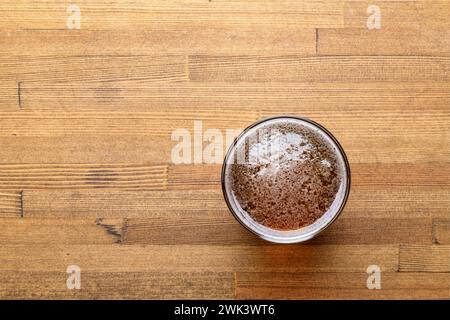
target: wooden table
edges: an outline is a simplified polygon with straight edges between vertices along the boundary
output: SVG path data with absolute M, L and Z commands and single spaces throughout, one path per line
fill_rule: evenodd
M 450 1 L 429 1 L 171 0 L 73 0 L 77 7 L 67 8 L 69 2 L 54 0 L 1 0 L 0 13 L 0 298 L 29 298 L 277 298 L 289 299 L 334 298 L 392 299 L 429 298 L 448 299 L 450 295 L 450 200 L 449 151 L 450 125 Z M 344 213 L 330 229 L 309 243 L 294 245 L 273 245 L 257 239 L 238 224 L 227 210 L 220 188 L 220 164 L 174 164 L 170 155 L 177 142 L 170 139 L 174 130 L 184 128 L 193 135 L 194 121 L 201 121 L 203 134 L 207 129 L 241 129 L 261 118 L 279 113 L 306 116 L 326 126 L 340 140 L 352 165 L 352 190 Z M 377 265 L 381 270 L 381 289 L 367 289 L 368 266 Z M 75 265 L 81 269 L 81 289 L 67 289 L 68 266 Z M 367 23 L 372 3 L 381 9 L 381 29 L 368 30 Z M 76 22 L 78 7 L 80 11 L 80 30 Z

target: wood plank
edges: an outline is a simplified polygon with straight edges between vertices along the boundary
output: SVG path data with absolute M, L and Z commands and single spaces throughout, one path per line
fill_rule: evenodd
M 217 272 L 230 272 L 235 271 L 250 272 L 254 271 L 267 272 L 358 272 L 366 269 L 368 265 L 377 264 L 385 271 L 395 271 L 398 267 L 398 245 L 333 245 L 313 246 L 303 245 L 281 246 L 276 245 L 254 246 L 216 246 L 210 245 L 176 246 L 104 245 L 36 245 L 32 246 L 24 245 L 2 245 L 0 249 L 0 256 L 3 257 L 0 266 L 0 271 L 65 271 L 68 265 L 76 264 L 83 270 L 90 272 L 200 272 L 206 271 Z
M 425 28 L 420 26 L 408 28 L 390 29 L 383 26 L 381 30 L 374 30 L 350 28 L 338 29 L 319 29 L 318 55 L 330 55 L 334 56 L 338 55 L 342 56 L 351 55 L 381 55 L 392 56 L 396 55 L 409 56 L 450 56 L 450 30 L 436 30 Z
M 216 217 L 211 217 L 194 214 L 187 216 L 173 216 L 169 214 L 163 217 L 127 219 L 123 240 L 124 244 L 155 244 L 165 245 L 170 244 L 174 245 L 191 244 L 218 245 L 223 244 L 234 245 L 238 244 L 261 245 L 263 241 L 247 231 L 227 212 L 219 212 Z M 309 242 L 309 244 L 331 244 L 336 245 L 341 244 L 345 245 L 352 244 L 393 244 L 400 243 L 423 244 L 431 244 L 431 219 L 352 219 L 340 218 L 330 228 L 316 238 Z
M 157 83 L 161 83 L 185 81 L 188 79 L 185 56 L 169 55 L 144 56 L 134 55 L 127 55 L 123 56 L 117 55 L 104 55 L 54 56 L 50 55 L 46 56 L 28 56 L 24 55 L 19 57 L 8 57 L 2 58 L 2 63 L 0 66 L 0 70 L 4 79 L 25 82 L 39 82 L 52 81 L 60 83 L 71 82 L 94 82 L 134 80 L 135 81 L 145 80 Z
M 421 137 L 419 132 L 410 136 L 406 135 L 400 136 L 395 136 L 390 138 L 386 136 L 369 136 L 369 131 L 366 131 L 365 136 L 354 137 L 344 136 L 340 133 L 346 129 L 341 129 L 333 135 L 335 135 L 343 147 L 350 161 L 354 163 L 370 163 L 375 165 L 378 163 L 393 163 L 394 166 L 400 163 L 406 164 L 408 163 L 429 162 L 443 163 L 448 160 L 449 152 L 446 132 L 437 133 L 436 136 L 426 134 Z M 441 167 L 437 164 L 436 168 Z M 421 150 L 425 152 L 422 155 Z M 442 171 L 441 173 L 446 174 Z
M 417 126 L 432 120 L 436 121 L 435 117 L 443 114 L 448 115 L 448 106 L 450 102 L 450 95 L 447 82 L 375 82 L 357 83 L 321 82 L 281 83 L 277 82 L 263 83 L 203 83 L 193 82 L 156 83 L 151 80 L 125 80 L 112 82 L 87 82 L 73 81 L 58 83 L 50 81 L 28 82 L 21 82 L 22 109 L 43 112 L 51 111 L 80 112 L 141 112 L 173 109 L 179 111 L 181 115 L 192 110 L 199 112 L 213 109 L 217 112 L 232 110 L 241 112 L 258 111 L 263 116 L 287 113 L 310 117 L 319 121 L 328 121 L 332 119 L 341 125 L 340 121 L 355 117 L 364 120 L 369 126 L 371 123 L 381 125 L 388 120 L 400 125 L 409 117 L 415 119 L 423 113 L 422 121 L 415 121 Z M 402 121 L 395 121 L 396 117 L 401 117 Z M 11 95 L 16 94 L 16 90 L 12 90 Z M 429 126 L 429 131 L 436 126 Z
M 368 6 L 376 4 L 380 9 L 381 13 L 381 29 L 394 30 L 401 28 L 405 28 L 412 29 L 417 31 L 429 29 L 450 29 L 450 23 L 448 19 L 450 12 L 450 6 L 448 1 L 442 0 L 435 0 L 431 1 L 427 0 L 387 1 L 378 1 L 374 2 L 369 0 L 362 0 L 353 1 L 344 1 L 344 27 L 349 28 L 367 28 L 367 19 L 371 15 L 367 13 Z
M 121 235 L 108 228 L 112 222 L 99 219 L 84 220 L 76 219 L 35 219 L 26 217 L 22 219 L 0 219 L 0 245 L 10 245 L 15 244 L 19 245 L 52 244 L 80 244 L 112 244 L 119 243 L 121 239 Z M 116 220 L 114 223 L 118 224 L 121 222 Z
M 352 163 L 364 165 L 364 163 L 375 166 L 381 163 L 385 164 L 389 164 L 388 170 L 398 165 L 400 166 L 405 164 L 405 170 L 409 164 L 413 171 L 413 175 L 417 171 L 427 170 L 424 167 L 430 168 L 435 167 L 436 170 L 444 169 L 440 173 L 447 177 L 444 167 L 438 163 L 444 163 L 449 159 L 448 136 L 446 132 L 437 133 L 436 136 L 425 134 L 421 136 L 419 132 L 410 136 L 406 134 L 402 136 L 395 136 L 390 138 L 386 135 L 389 131 L 385 132 L 386 136 L 377 136 L 377 133 L 370 137 L 370 131 L 366 131 L 363 136 L 350 136 L 344 135 L 345 128 L 333 131 L 333 133 L 343 147 L 347 156 Z M 415 163 L 437 163 L 437 165 L 424 165 L 423 167 L 413 168 Z M 395 180 L 391 183 L 395 184 Z M 429 183 L 434 185 L 434 182 Z M 424 153 L 419 152 L 424 151 Z M 371 173 L 366 174 L 371 175 Z
M 20 218 L 23 214 L 23 192 L 12 192 L 7 190 L 3 190 L 5 191 L 0 192 L 0 218 Z
M 346 218 L 344 215 L 337 220 L 326 230 L 316 238 L 311 241 L 312 244 L 394 244 L 398 243 L 405 244 L 431 244 L 431 219 L 427 218 L 405 218 L 401 219 L 393 218 Z
M 308 82 L 361 82 L 400 81 L 450 81 L 450 57 L 392 56 L 329 56 L 311 57 L 289 56 L 214 56 L 192 55 L 189 59 L 189 77 L 192 81 L 207 82 Z
M 84 25 L 81 30 L 49 29 L 42 29 L 14 30 L 0 34 L 0 42 L 9 45 L 0 45 L 0 55 L 9 60 L 32 56 L 50 56 L 56 59 L 66 56 L 117 55 L 121 56 L 154 55 L 176 55 L 199 54 L 231 55 L 244 54 L 272 54 L 276 53 L 309 55 L 316 54 L 316 33 L 314 29 L 295 25 L 287 26 L 265 25 L 216 25 L 210 24 L 206 27 L 192 25 L 188 24 L 176 26 L 165 24 L 164 26 L 158 25 L 136 29 L 94 30 L 86 29 Z M 63 22 L 60 28 L 66 28 Z
M 446 245 L 400 245 L 399 262 L 399 271 L 404 272 L 450 272 L 450 246 Z
M 324 2 L 306 1 L 299 2 L 292 0 L 280 2 L 275 0 L 264 1 L 266 2 L 237 0 L 232 2 L 221 0 L 211 2 L 199 0 L 177 0 L 169 2 L 138 0 L 114 0 L 107 3 L 99 0 L 94 1 L 78 0 L 76 4 L 81 12 L 81 28 L 91 30 L 139 29 L 148 27 L 165 25 L 174 26 L 195 26 L 208 27 L 212 24 L 224 26 L 237 25 L 299 25 L 303 27 L 338 27 L 343 25 L 343 8 L 342 1 L 333 0 Z M 0 7 L 0 15 L 4 17 L 0 27 L 7 30 L 22 29 L 65 29 L 67 18 L 71 15 L 66 12 L 68 4 L 55 0 L 37 0 L 32 7 L 27 3 L 5 0 Z
M 363 269 L 358 272 L 354 273 L 263 273 L 256 272 L 252 273 L 237 273 L 236 299 L 243 299 L 448 299 L 449 293 L 449 275 L 445 273 L 435 273 L 431 275 L 424 273 L 397 273 L 385 272 L 381 273 L 381 290 L 369 290 L 366 286 L 366 282 L 369 275 Z
M 351 218 L 355 217 L 378 218 L 388 218 L 392 219 L 399 218 L 429 218 L 436 217 L 443 218 L 447 217 L 450 209 L 450 200 L 448 187 L 444 186 L 425 186 L 410 184 L 388 185 L 356 185 L 353 181 L 351 192 L 343 216 Z
M 218 129 L 223 133 L 225 139 L 226 130 L 234 130 L 238 133 L 258 119 L 258 111 L 250 110 L 243 110 L 237 114 L 235 110 L 221 109 L 216 107 L 202 108 L 177 108 L 161 106 L 155 110 L 146 112 L 114 112 L 110 113 L 102 112 L 48 112 L 14 112 L 6 113 L 0 112 L 0 136 L 9 136 L 13 133 L 19 136 L 36 136 L 79 135 L 85 134 L 95 136 L 102 135 L 135 136 L 143 135 L 148 136 L 168 136 L 170 141 L 171 134 L 178 129 L 189 129 L 190 135 L 194 136 L 194 121 L 201 121 L 201 134 L 210 129 Z
M 382 165 L 374 163 L 366 164 L 357 164 L 353 165 L 354 170 L 352 172 L 352 185 L 357 186 L 380 185 L 385 186 L 400 186 L 404 185 L 413 186 L 447 186 L 450 184 L 448 167 L 448 162 L 429 162 L 427 163 L 400 163 L 382 164 Z M 386 177 L 390 177 L 388 181 L 386 181 Z
M 63 189 L 68 188 L 73 189 L 112 188 L 161 190 L 166 188 L 167 184 L 167 166 L 163 165 L 158 166 L 118 164 L 105 165 L 89 164 L 74 165 L 60 164 L 44 165 L 37 164 L 0 165 L 0 189 L 11 189 L 15 188 L 26 189 Z
M 66 284 L 68 275 L 64 270 L 54 271 L 5 271 L 0 274 L 0 298 L 5 299 L 232 299 L 234 295 L 234 274 L 230 272 L 110 272 L 106 273 L 85 271 L 81 268 L 81 290 L 68 290 Z
M 108 218 L 112 219 L 131 218 L 161 218 L 195 216 L 196 218 L 213 220 L 219 217 L 231 217 L 223 198 L 219 182 L 204 190 L 201 185 L 193 184 L 190 189 L 155 191 L 126 191 L 119 189 L 45 190 L 25 190 L 23 194 L 24 199 L 23 204 L 25 217 L 48 218 Z M 370 225 L 378 221 L 382 222 L 386 219 L 410 219 L 414 221 L 419 221 L 434 218 L 447 219 L 450 208 L 450 200 L 448 188 L 433 186 L 428 187 L 418 186 L 353 186 L 348 201 L 340 219 L 360 220 L 362 224 Z M 402 241 L 415 241 L 406 239 L 400 234 Z M 392 229 L 402 228 L 393 224 Z M 419 226 L 428 228 L 429 224 Z M 430 227 L 427 232 L 432 232 Z M 431 241 L 431 233 L 428 240 Z
M 27 217 L 44 218 L 63 218 L 67 219 L 82 218 L 107 218 L 111 219 L 130 218 L 164 217 L 168 214 L 182 218 L 186 215 L 196 215 L 200 217 L 209 217 L 213 218 L 224 213 L 228 214 L 228 210 L 223 199 L 222 193 L 215 190 L 190 190 L 174 191 L 170 190 L 162 191 L 144 191 L 140 190 L 126 191 L 119 189 L 86 189 L 82 190 L 24 190 L 24 212 Z
M 339 29 L 333 28 L 319 29 L 319 37 L 318 52 L 322 55 L 434 55 L 450 56 L 450 25 L 447 20 L 450 13 L 450 7 L 448 1 L 376 1 L 345 1 L 344 6 L 344 28 Z M 368 6 L 374 4 L 378 5 L 381 11 L 381 30 L 368 30 L 367 21 L 369 16 L 367 12 Z
M 433 219 L 433 243 L 436 244 L 449 245 L 450 243 L 450 219 Z
M 80 164 L 84 163 L 91 164 L 134 163 L 139 162 L 151 165 L 157 165 L 170 162 L 170 150 L 172 142 L 169 136 L 138 136 L 90 135 L 79 135 L 43 136 L 15 136 L 13 134 L 9 136 L 0 136 L 1 153 L 0 164 L 25 164 L 29 163 L 40 164 Z M 27 149 L 27 153 L 22 151 Z

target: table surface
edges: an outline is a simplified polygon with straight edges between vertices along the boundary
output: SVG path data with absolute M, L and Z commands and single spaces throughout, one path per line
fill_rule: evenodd
M 372 1 L 225 0 L 73 0 L 79 9 L 80 29 L 76 29 L 77 8 L 56 0 L 2 0 L 0 12 L 0 298 L 173 298 L 392 299 L 429 298 L 448 299 L 450 295 L 450 207 L 449 144 L 450 134 L 450 1 L 374 1 L 381 11 L 381 30 L 366 28 Z M 172 133 L 184 128 L 194 141 L 194 121 L 202 125 L 201 132 L 216 128 L 224 136 L 227 129 L 241 129 L 258 119 L 277 114 L 299 115 L 318 121 L 335 134 L 347 153 L 352 168 L 352 190 L 343 215 L 325 232 L 308 243 L 293 245 L 274 245 L 261 241 L 241 227 L 230 214 L 221 195 L 220 164 L 173 164 L 171 153 L 177 142 L 172 140 Z M 377 265 L 381 271 L 381 289 L 367 289 L 368 266 Z M 81 289 L 69 289 L 66 283 L 71 264 L 81 269 Z M 192 153 L 203 150 L 192 143 Z

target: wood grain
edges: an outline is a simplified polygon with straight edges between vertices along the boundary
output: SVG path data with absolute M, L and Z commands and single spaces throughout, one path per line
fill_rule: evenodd
M 450 58 L 443 56 L 426 57 L 422 56 L 338 56 L 316 56 L 310 57 L 292 56 L 206 56 L 197 55 L 189 57 L 189 76 L 191 81 L 208 82 L 309 82 L 359 82 L 364 81 L 368 82 L 393 81 L 450 81 Z M 280 68 L 285 72 L 279 72 Z
M 259 54 L 263 53 L 271 54 L 275 52 L 297 54 L 314 54 L 316 50 L 316 34 L 315 29 L 311 28 L 306 29 L 300 26 L 254 25 L 221 25 L 216 24 L 205 27 L 187 24 L 178 26 L 174 26 L 166 24 L 132 30 L 128 29 L 104 30 L 91 30 L 84 27 L 79 30 L 65 30 L 65 21 L 59 24 L 62 29 L 16 29 L 0 35 L 1 42 L 9 42 L 9 46 L 0 46 L 0 55 L 19 58 L 33 51 L 33 56 L 44 56 L 56 58 L 63 56 L 92 56 L 101 55 L 108 56 L 113 55 L 122 56 L 151 55 L 222 54 L 246 54 L 250 53 Z M 42 43 L 50 43 L 55 44 L 51 46 L 42 46 Z
M 163 217 L 140 219 L 127 219 L 123 243 L 128 244 L 172 244 L 176 245 L 185 244 L 246 244 L 261 245 L 263 241 L 247 232 L 229 215 L 218 214 L 212 219 L 186 215 L 174 217 Z M 431 224 L 429 219 L 350 219 L 342 218 L 334 224 L 324 233 L 310 242 L 312 244 L 372 244 L 419 243 L 431 244 L 430 233 Z M 378 230 L 383 230 L 382 235 Z
M 50 245 L 1 245 L 0 250 L 3 262 L 0 266 L 0 271 L 57 271 L 66 270 L 67 266 L 75 264 L 88 272 L 222 272 L 238 271 L 245 272 L 259 271 L 264 272 L 354 272 L 366 269 L 368 265 L 376 263 L 381 267 L 382 271 L 391 272 L 398 270 L 398 245 L 294 245 L 290 246 L 268 245 L 256 246 L 200 245 L 150 245 L 146 246 L 130 245 L 68 245 L 58 244 Z
M 24 211 L 28 217 L 67 218 L 139 218 L 164 216 L 169 212 L 171 216 L 180 215 L 195 214 L 199 217 L 205 216 L 214 218 L 219 210 L 228 213 L 221 191 L 215 190 L 178 190 L 156 191 L 131 190 L 113 189 L 106 191 L 102 189 L 86 189 L 82 190 L 24 190 Z
M 323 28 L 319 30 L 319 37 L 318 54 L 323 55 L 399 55 L 422 56 L 448 56 L 450 52 L 450 43 L 449 39 L 450 31 L 448 20 L 450 10 L 447 1 L 344 1 L 344 28 Z M 381 29 L 376 31 L 367 29 L 366 25 L 368 17 L 367 8 L 373 4 L 378 5 L 381 11 Z
M 342 1 L 334 0 L 325 2 L 305 1 L 300 2 L 292 0 L 280 2 L 275 0 L 263 1 L 234 0 L 231 6 L 228 1 L 220 0 L 215 1 L 189 0 L 179 0 L 168 2 L 161 1 L 129 0 L 117 0 L 111 1 L 106 4 L 100 0 L 91 1 L 80 0 L 76 3 L 83 15 L 83 28 L 91 30 L 106 29 L 110 30 L 121 29 L 139 29 L 143 27 L 153 26 L 160 27 L 165 25 L 176 26 L 199 26 L 208 27 L 212 24 L 221 25 L 299 25 L 303 27 L 340 27 L 343 23 L 343 10 Z M 20 28 L 29 29 L 64 29 L 67 17 L 66 10 L 68 5 L 55 0 L 42 0 L 36 1 L 37 8 L 32 7 L 27 3 L 19 3 L 8 0 L 3 3 L 0 13 L 7 18 L 3 22 L 0 27 L 12 29 Z M 14 19 L 8 19 L 12 14 Z
M 102 272 L 83 272 L 83 283 L 87 283 L 79 290 L 68 291 L 66 285 L 67 276 L 66 272 L 46 271 L 5 271 L 0 273 L 0 280 L 2 284 L 0 288 L 0 295 L 4 299 L 14 299 L 18 296 L 28 299 L 138 299 L 144 296 L 149 299 L 221 299 L 234 297 L 234 274 L 230 272 L 115 272 L 106 274 Z M 35 280 L 30 283 L 29 279 Z
M 435 28 L 448 29 L 450 25 L 448 18 L 450 11 L 447 1 L 443 0 L 430 1 L 426 0 L 416 1 L 412 1 L 408 0 L 404 1 L 377 1 L 376 3 L 366 0 L 361 0 L 353 1 L 344 1 L 344 26 L 347 28 L 366 28 L 366 22 L 369 15 L 367 12 L 369 5 L 375 4 L 379 6 L 381 10 L 382 28 L 388 30 L 400 28 L 409 29 L 431 29 Z
M 432 245 L 428 246 L 420 245 L 401 245 L 399 253 L 399 270 L 407 272 L 450 272 L 450 247 L 447 245 Z
M 140 218 L 163 217 L 167 214 L 172 217 L 176 216 L 195 215 L 201 218 L 210 218 L 211 223 L 217 215 L 229 215 L 220 187 L 219 181 L 212 183 L 199 178 L 193 182 L 188 180 L 184 183 L 172 188 L 174 180 L 169 181 L 168 190 L 160 191 L 151 191 L 114 189 L 48 190 L 23 190 L 24 213 L 29 217 L 56 218 L 98 217 L 111 218 Z M 375 185 L 357 186 L 353 185 L 349 200 L 342 215 L 343 218 L 365 218 L 369 223 L 370 219 L 440 219 L 447 219 L 450 206 L 450 202 L 447 190 L 441 186 L 411 186 L 405 185 L 393 186 Z M 178 181 L 184 178 L 180 176 Z
M 0 203 L 0 299 L 450 299 L 449 215 L 450 209 L 450 29 L 448 1 L 288 0 L 212 0 L 91 0 L 73 1 L 81 10 L 81 29 L 67 29 L 68 3 L 55 0 L 20 1 L 4 0 L 0 5 Z M 308 117 L 324 125 L 339 139 L 351 163 L 352 185 L 349 200 L 339 219 L 319 237 L 300 245 L 271 245 L 248 232 L 232 217 L 222 197 L 220 175 L 222 163 L 174 165 L 170 154 L 176 142 L 170 136 L 175 129 L 187 129 L 193 138 L 194 121 L 202 122 L 202 132 L 211 129 L 240 131 L 258 119 L 283 114 Z M 81 290 L 67 290 L 67 266 L 75 264 L 81 267 Z M 369 290 L 366 286 L 368 265 L 378 265 L 381 269 L 381 290 Z M 375 3 L 381 10 L 381 30 L 367 30 L 368 6 Z M 208 145 L 204 140 L 201 146 L 190 148 L 193 153 Z
M 0 218 L 14 217 L 18 217 L 22 216 L 23 212 L 23 192 L 10 192 L 4 191 L 0 193 Z
M 325 82 L 313 83 L 309 82 L 287 83 L 276 82 L 264 83 L 220 83 L 210 84 L 187 82 L 159 83 L 149 80 L 133 80 L 90 82 L 82 82 L 74 80 L 63 84 L 52 81 L 41 81 L 21 82 L 22 109 L 26 111 L 53 112 L 90 112 L 107 114 L 111 112 L 128 113 L 158 112 L 162 107 L 166 111 L 180 110 L 179 117 L 194 110 L 198 112 L 213 109 L 222 112 L 236 111 L 245 112 L 259 112 L 262 117 L 278 112 L 291 113 L 318 118 L 322 121 L 326 120 L 340 121 L 354 117 L 365 117 L 366 121 L 376 116 L 391 115 L 392 122 L 397 117 L 418 117 L 422 112 L 428 116 L 414 123 L 422 127 L 422 122 L 447 112 L 450 99 L 447 82 L 365 82 L 357 83 Z M 12 106 L 4 104 L 4 111 L 17 111 L 17 84 L 11 80 L 5 101 L 11 100 Z M 379 126 L 384 124 L 373 118 Z M 14 107 L 13 110 L 6 109 L 7 106 Z M 20 73 L 16 78 L 21 78 Z M 221 120 L 222 116 L 215 119 Z M 402 120 L 395 123 L 401 124 Z
M 212 115 L 218 111 L 213 108 L 186 108 L 162 107 L 157 110 L 148 112 L 138 112 L 128 113 L 114 112 L 110 114 L 86 112 L 81 113 L 73 112 L 68 113 L 40 112 L 38 116 L 34 112 L 6 113 L 0 113 L 1 117 L 0 124 L 0 136 L 8 136 L 13 133 L 17 136 L 37 136 L 82 135 L 138 136 L 140 135 L 162 137 L 169 137 L 177 129 L 187 129 L 193 131 L 195 120 L 201 121 L 202 134 L 208 129 L 218 129 L 225 135 L 227 129 L 235 128 L 240 131 L 251 123 L 258 119 L 257 111 L 242 111 L 238 116 L 235 110 L 226 110 L 220 111 L 221 118 L 217 119 Z M 172 147 L 171 139 L 170 141 L 170 147 Z
M 450 219 L 434 219 L 433 222 L 433 243 L 438 244 L 449 245 L 450 243 Z
M 142 136 L 86 135 L 34 136 L 18 136 L 12 135 L 0 137 L 0 143 L 2 146 L 2 156 L 0 159 L 0 163 L 5 165 L 16 164 L 89 164 L 93 165 L 112 164 L 116 163 L 123 164 L 132 164 L 136 165 L 136 159 L 141 159 L 150 165 L 161 165 L 170 161 L 170 153 L 167 155 L 167 146 L 170 141 L 170 136 L 161 136 L 150 139 L 146 136 Z M 27 153 L 22 151 L 27 149 Z
M 11 80 L 6 80 L 0 79 L 0 111 L 16 111 L 19 105 L 18 96 L 18 90 L 19 86 L 17 81 Z
M 22 219 L 0 219 L 0 227 L 2 231 L 0 234 L 0 244 L 13 244 L 24 245 L 45 244 L 55 242 L 62 244 L 111 244 L 118 243 L 121 237 L 120 232 L 115 233 L 107 227 L 113 223 L 109 220 L 104 221 L 101 219 L 82 220 L 78 219 L 39 219 L 26 218 Z
M 368 276 L 364 269 L 359 272 L 353 273 L 258 273 L 237 273 L 237 285 L 236 296 L 241 299 L 247 299 L 254 297 L 261 299 L 346 299 L 448 299 L 449 277 L 448 273 L 435 273 L 431 276 L 426 273 L 383 273 L 381 277 L 381 290 L 367 290 L 365 282 Z M 329 283 L 333 283 L 332 288 Z
M 53 56 L 25 56 L 6 58 L 2 65 L 1 70 L 5 79 L 17 79 L 22 82 L 44 82 L 53 81 L 60 83 L 73 81 L 90 83 L 91 82 L 118 81 L 132 81 L 149 80 L 155 83 L 162 82 L 177 82 L 187 80 L 188 76 L 186 66 L 186 60 L 184 56 L 170 55 L 141 56 L 133 55 L 126 56 L 114 55 L 110 56 L 98 55 L 88 56 L 84 55 L 80 56 L 72 56 L 61 56 L 57 57 Z
M 450 43 L 449 39 L 450 33 L 450 29 L 436 30 L 418 27 L 414 28 L 382 29 L 375 32 L 371 30 L 350 28 L 338 29 L 319 29 L 320 42 L 318 48 L 318 53 L 325 56 L 332 55 L 360 55 L 413 56 L 449 56 L 450 50 Z
M 60 164 L 56 165 L 0 165 L 0 188 L 13 189 L 67 189 L 102 188 L 147 189 L 165 189 L 167 185 L 167 166 L 163 165 L 159 166 L 117 165 L 91 165 L 87 164 L 79 165 L 69 165 Z

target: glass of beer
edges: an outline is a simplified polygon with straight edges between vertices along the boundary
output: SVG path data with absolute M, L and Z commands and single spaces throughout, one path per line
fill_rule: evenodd
M 243 131 L 229 148 L 223 164 L 221 177 L 223 194 L 230 211 L 243 226 L 265 240 L 277 243 L 295 243 L 309 240 L 327 228 L 341 213 L 348 198 L 350 187 L 350 170 L 348 161 L 343 149 L 334 136 L 322 126 L 309 119 L 290 116 L 279 116 L 258 121 Z

